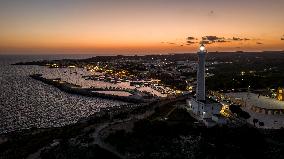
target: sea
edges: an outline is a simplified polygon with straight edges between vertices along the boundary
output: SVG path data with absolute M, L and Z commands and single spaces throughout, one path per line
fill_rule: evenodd
M 19 62 L 23 62 L 44 60 L 67 59 L 81 59 L 96 56 L 94 55 L 0 55 L 0 134 L 15 131 L 32 128 L 36 128 L 59 127 L 77 122 L 81 118 L 87 117 L 95 113 L 100 111 L 101 108 L 112 107 L 122 105 L 127 103 L 116 101 L 92 97 L 88 97 L 65 93 L 54 87 L 35 80 L 29 77 L 30 74 L 37 73 L 45 73 L 46 67 L 42 66 L 28 66 L 10 65 Z

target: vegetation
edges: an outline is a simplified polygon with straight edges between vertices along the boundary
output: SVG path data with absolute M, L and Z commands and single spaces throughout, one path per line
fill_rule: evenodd
M 239 105 L 230 105 L 229 108 L 232 113 L 236 114 L 240 117 L 245 119 L 249 119 L 250 117 L 249 113 L 246 112 L 241 109 Z
M 153 159 L 162 158 L 189 158 L 194 159 L 196 158 L 201 159 L 205 158 L 232 159 L 240 158 L 244 159 L 259 158 L 259 159 L 266 158 L 270 159 L 283 158 L 284 150 L 283 146 L 278 146 L 279 144 L 283 144 L 283 140 L 279 142 L 277 139 L 272 142 L 270 136 L 253 128 L 245 127 L 234 128 L 220 127 L 208 128 L 200 127 L 187 123 L 174 123 L 166 121 L 158 121 L 142 120 L 134 124 L 133 132 L 128 133 L 122 130 L 116 132 L 108 136 L 109 137 L 105 140 L 116 147 L 119 151 L 125 154 L 129 154 L 129 158 Z M 275 130 L 273 133 L 280 135 L 282 130 L 281 131 Z
M 248 86 L 253 89 L 259 89 L 274 88 L 283 87 L 284 79 L 284 68 L 282 67 L 284 64 L 284 54 L 282 53 L 229 53 L 228 57 L 224 57 L 224 55 L 220 54 L 219 55 L 213 54 L 209 56 L 209 59 L 215 57 L 216 61 L 220 62 L 214 69 L 209 72 L 215 75 L 207 79 L 206 83 L 208 88 L 212 90 L 227 90 L 244 88 L 248 88 Z
M 15 159 L 20 158 L 24 158 L 28 155 L 35 152 L 36 151 L 40 148 L 45 146 L 51 143 L 56 139 L 60 139 L 64 141 L 69 139 L 81 133 L 82 129 L 82 128 L 86 126 L 85 124 L 73 124 L 75 125 L 71 125 L 60 128 L 35 129 L 25 130 L 20 132 L 16 132 L 12 133 L 7 136 L 8 140 L 9 141 L 2 143 L 4 144 L 0 144 L 0 158 L 4 157 L 10 159 L 8 158 Z
M 84 146 L 78 145 L 68 142 L 64 143 L 62 143 L 52 149 L 46 150 L 42 152 L 40 157 L 43 159 L 68 159 L 76 159 L 95 158 L 100 159 L 104 158 L 109 159 L 118 159 L 120 158 L 116 156 L 110 152 L 105 150 L 101 148 L 97 145 Z

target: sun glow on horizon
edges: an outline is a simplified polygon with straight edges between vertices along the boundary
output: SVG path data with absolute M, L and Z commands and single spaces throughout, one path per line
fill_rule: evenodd
M 29 0 L 25 3 L 19 0 L 12 1 L 0 2 L 0 53 L 36 50 L 44 52 L 49 51 L 53 52 L 60 51 L 70 51 L 118 53 L 161 53 L 184 52 L 194 52 L 203 38 L 209 36 L 206 47 L 212 51 L 236 51 L 240 50 L 247 51 L 278 50 L 284 50 L 284 29 L 283 9 L 284 5 L 284 1 L 278 0 L 273 0 L 269 1 L 263 0 L 240 1 L 236 2 L 221 0 L 207 1 L 179 0 L 175 1 L 165 0 L 153 0 L 137 1 L 121 0 L 120 2 L 113 0 L 100 1 L 96 0 L 69 1 L 65 0 L 60 1 L 50 0 L 51 1 L 33 0 Z

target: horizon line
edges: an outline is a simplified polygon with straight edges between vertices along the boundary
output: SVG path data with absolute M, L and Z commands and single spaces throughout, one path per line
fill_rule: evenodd
M 42 54 L 36 53 L 22 53 L 18 52 L 8 53 L 1 53 L 1 51 L 0 50 L 0 55 L 3 56 L 7 56 L 11 55 L 16 56 L 38 56 L 63 55 L 86 55 L 105 56 L 138 56 L 157 55 L 167 55 L 186 54 L 194 54 L 198 51 L 194 52 L 182 52 L 164 53 L 135 53 L 122 53 L 124 54 L 118 53 L 100 53 L 90 52 L 78 53 L 78 51 L 72 52 L 63 52 L 61 51 L 57 53 L 40 53 Z M 243 50 L 235 51 L 208 51 L 207 53 L 247 53 L 270 53 L 268 52 L 275 53 L 284 53 L 284 49 L 282 50 L 272 50 L 254 51 L 241 51 Z

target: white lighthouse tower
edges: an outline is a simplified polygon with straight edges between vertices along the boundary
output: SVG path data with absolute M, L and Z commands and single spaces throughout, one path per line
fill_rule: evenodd
M 199 52 L 197 53 L 198 57 L 198 62 L 197 79 L 197 84 L 196 95 L 196 99 L 199 101 L 205 101 L 205 95 L 206 97 L 205 92 L 205 57 L 207 52 L 204 45 L 202 44 L 199 49 Z
M 211 99 L 206 97 L 205 88 L 205 59 L 207 51 L 204 45 L 203 44 L 199 47 L 199 51 L 197 52 L 198 60 L 197 81 L 196 97 L 191 97 L 191 98 L 187 100 L 187 105 L 186 107 L 187 109 L 193 117 L 200 121 L 203 121 L 205 125 L 209 127 L 217 124 L 218 123 L 225 123 L 223 119 L 221 118 L 220 117 L 220 113 L 222 106 L 221 104 Z

